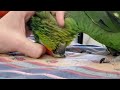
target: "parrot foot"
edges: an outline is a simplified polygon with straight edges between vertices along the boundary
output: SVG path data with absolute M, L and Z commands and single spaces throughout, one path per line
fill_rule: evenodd
M 110 63 L 113 65 L 114 69 L 115 70 L 120 71 L 120 56 L 115 56 L 117 57 L 114 57 Z
M 100 61 L 100 63 L 111 63 L 109 62 L 111 61 L 106 58 L 102 58 Z
M 112 56 L 106 56 L 106 57 L 101 59 L 100 62 L 101 63 L 111 63 L 112 62 L 114 57 Z
M 113 65 L 114 70 L 120 71 L 120 56 L 112 57 L 114 56 L 110 57 L 107 56 L 106 58 L 102 58 L 100 61 L 100 63 L 109 63 Z

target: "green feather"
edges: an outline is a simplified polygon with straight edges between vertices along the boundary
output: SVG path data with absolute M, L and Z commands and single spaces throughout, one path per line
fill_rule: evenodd
M 36 41 L 39 43 L 41 43 L 49 49 L 52 50 L 58 49 L 56 48 L 58 47 L 60 43 L 65 43 L 67 47 L 71 42 L 75 37 L 76 37 L 78 32 L 76 32 L 77 25 L 75 21 L 72 18 L 68 17 L 65 18 L 65 26 L 63 28 L 58 26 L 55 18 L 49 11 L 40 11 L 39 13 L 39 10 L 36 14 L 36 15 L 31 18 L 31 22 L 30 26 L 32 29 L 33 33 L 35 36 Z
M 105 29 L 107 28 L 103 28 L 94 22 L 97 22 L 97 19 L 91 17 L 91 18 L 87 15 L 86 14 L 84 11 L 79 11 L 76 13 L 74 11 L 70 14 L 76 14 L 79 12 L 78 16 L 76 15 L 79 19 L 75 19 L 73 18 L 77 18 L 76 17 L 72 17 L 76 22 L 78 22 L 79 27 L 78 25 L 80 31 L 87 34 L 95 40 L 107 46 L 108 47 L 109 47 L 118 51 L 120 51 L 120 39 L 119 41 L 120 37 L 120 27 L 117 31 L 117 33 L 112 32 L 112 30 L 110 33 L 110 29 L 109 31 Z M 94 11 L 90 12 L 92 13 L 91 15 L 93 15 L 94 12 L 95 15 L 96 11 L 92 12 Z M 96 16 L 96 18 L 98 14 L 98 18 L 99 17 L 98 13 Z M 107 13 L 105 10 L 104 13 Z
M 36 40 L 38 43 L 42 43 L 44 45 L 48 48 L 52 50 L 56 50 L 61 43 L 65 43 L 67 47 L 75 37 L 81 32 L 88 34 L 91 37 L 95 40 L 102 44 L 103 44 L 107 47 L 114 49 L 112 50 L 120 51 L 120 12 L 118 11 L 68 11 L 66 12 L 65 23 L 65 27 L 63 28 L 59 27 L 57 24 L 55 17 L 48 11 L 40 11 L 42 12 L 37 12 L 35 16 L 32 17 L 30 26 L 32 30 L 34 35 L 35 35 Z

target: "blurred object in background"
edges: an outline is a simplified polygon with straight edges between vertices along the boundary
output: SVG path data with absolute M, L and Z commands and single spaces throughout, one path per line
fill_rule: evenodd
M 109 53 L 107 49 L 103 47 L 96 45 L 88 45 L 78 44 L 76 45 L 71 45 L 66 48 L 66 51 L 80 53 L 84 53 L 98 55 L 108 55 Z
M 100 46 L 104 48 L 105 48 L 105 45 L 102 44 L 98 42 L 92 38 L 88 35 L 87 34 L 83 34 L 83 43 L 81 44 L 88 45 L 95 45 Z
M 83 44 L 83 33 L 79 33 L 78 36 L 78 43 Z
M 8 11 L 0 11 L 0 18 L 4 16 L 4 15 L 8 13 Z

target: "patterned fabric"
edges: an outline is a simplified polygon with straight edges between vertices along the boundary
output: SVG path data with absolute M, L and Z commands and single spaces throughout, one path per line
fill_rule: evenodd
M 2 54 L 0 56 L 0 79 L 113 79 L 120 78 L 119 63 L 115 64 L 105 63 L 101 64 L 99 63 L 101 59 L 102 58 L 106 57 L 107 53 L 105 48 L 97 47 L 99 46 L 87 45 L 75 45 L 67 47 L 66 52 L 66 58 L 54 58 L 50 56 L 46 55 L 42 56 L 41 58 L 37 59 L 30 58 L 21 54 L 17 52 L 16 53 Z M 81 52 L 81 48 L 83 51 L 85 52 Z M 94 54 L 94 52 L 96 53 L 98 54 Z M 89 50 L 89 54 L 88 52 Z

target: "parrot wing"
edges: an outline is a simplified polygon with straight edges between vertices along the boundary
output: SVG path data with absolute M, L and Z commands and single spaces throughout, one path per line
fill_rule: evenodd
M 113 11 L 115 12 L 111 11 L 85 11 L 86 15 L 90 18 L 91 18 L 91 19 L 94 23 L 98 25 L 105 30 L 111 32 L 120 32 L 120 21 L 119 23 L 120 18 L 117 17 L 120 15 L 120 12 L 115 11 L 117 12 Z
M 87 34 L 93 38 L 95 40 L 105 45 L 110 53 L 115 56 L 116 55 L 120 54 L 119 53 L 120 47 L 119 49 L 120 44 L 119 40 L 120 26 L 120 11 L 77 11 L 73 12 L 75 11 L 70 11 L 68 14 L 76 21 L 79 28 L 82 32 Z

